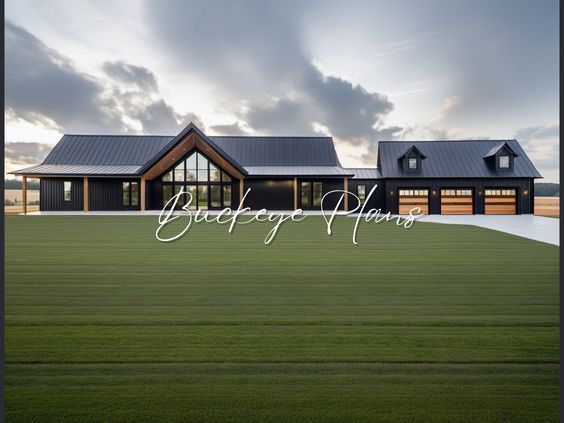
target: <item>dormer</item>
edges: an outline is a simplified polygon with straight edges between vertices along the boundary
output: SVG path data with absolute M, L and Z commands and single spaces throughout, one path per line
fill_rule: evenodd
M 497 172 L 505 172 L 514 170 L 514 159 L 519 156 L 509 145 L 507 142 L 503 142 L 498 145 L 494 147 L 483 157 L 490 166 L 494 167 Z
M 398 159 L 401 163 L 404 172 L 409 173 L 420 173 L 422 168 L 422 161 L 427 157 L 413 144 L 405 153 L 401 155 Z

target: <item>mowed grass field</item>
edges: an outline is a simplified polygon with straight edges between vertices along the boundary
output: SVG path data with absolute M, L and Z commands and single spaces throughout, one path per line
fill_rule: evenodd
M 6 218 L 6 407 L 8 422 L 557 422 L 559 382 L 558 247 L 474 227 L 418 223 L 409 231 L 391 224 L 360 224 L 359 247 L 351 244 L 353 218 L 337 218 L 332 238 L 326 235 L 323 218 L 310 216 L 302 223 L 285 225 L 271 247 L 262 244 L 271 224 L 240 225 L 231 236 L 224 225 L 199 224 L 179 241 L 165 245 L 154 238 L 157 216 L 12 216 Z

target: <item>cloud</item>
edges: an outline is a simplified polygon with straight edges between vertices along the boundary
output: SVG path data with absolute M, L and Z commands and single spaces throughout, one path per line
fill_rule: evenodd
M 463 102 L 462 97 L 458 96 L 453 96 L 451 97 L 444 98 L 442 103 L 437 112 L 437 116 L 436 120 L 442 120 L 448 118 L 452 113 L 458 109 Z
M 252 131 L 264 134 L 308 135 L 316 133 L 315 128 L 324 127 L 341 143 L 356 145 L 376 142 L 377 138 L 398 132 L 398 127 L 386 128 L 385 117 L 393 108 L 392 102 L 383 94 L 374 92 L 337 76 L 323 74 L 314 64 L 314 60 L 302 42 L 302 10 L 297 4 L 254 0 L 247 1 L 244 8 L 236 2 L 223 2 L 219 8 L 217 3 L 205 1 L 150 2 L 148 16 L 156 39 L 163 43 L 176 59 L 180 70 L 188 68 L 201 78 L 219 87 L 231 106 L 228 112 Z M 191 16 L 190 25 L 184 24 L 187 16 Z
M 541 174 L 549 181 L 559 181 L 559 147 L 560 142 L 559 133 L 559 123 L 551 123 L 545 125 L 533 126 L 522 128 L 515 132 L 515 137 L 521 144 Z
M 6 120 L 21 119 L 40 126 L 56 129 L 60 132 L 75 133 L 120 133 L 175 134 L 191 120 L 203 127 L 203 123 L 196 114 L 178 112 L 161 98 L 155 75 L 149 69 L 120 61 L 103 63 L 102 67 L 110 79 L 96 78 L 78 71 L 69 59 L 49 47 L 36 37 L 24 29 L 7 21 L 6 26 Z
M 129 64 L 122 61 L 116 61 L 114 62 L 104 62 L 102 68 L 108 76 L 117 81 L 133 85 L 139 88 L 154 92 L 158 91 L 158 87 L 156 78 L 152 71 L 144 67 Z
M 209 127 L 208 130 L 210 135 L 246 135 L 249 133 L 242 123 L 238 121 L 231 124 L 219 125 L 214 125 Z
M 5 167 L 7 172 L 37 164 L 42 162 L 54 146 L 48 144 L 35 142 L 5 142 Z

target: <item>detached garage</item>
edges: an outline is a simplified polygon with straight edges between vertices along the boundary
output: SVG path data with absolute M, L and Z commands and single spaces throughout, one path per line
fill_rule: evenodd
M 441 189 L 441 199 L 440 212 L 441 214 L 470 215 L 474 213 L 473 200 L 473 194 L 472 189 Z
M 496 214 L 500 215 L 515 214 L 517 213 L 517 196 L 516 189 L 485 189 L 485 214 L 495 215 Z

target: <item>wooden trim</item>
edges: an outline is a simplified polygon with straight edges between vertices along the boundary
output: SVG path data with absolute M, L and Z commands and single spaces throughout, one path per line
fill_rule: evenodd
M 22 194 L 23 210 L 23 214 L 27 214 L 27 178 L 28 177 L 24 176 L 22 178 Z
M 194 133 L 192 133 L 182 140 L 171 150 L 166 154 L 141 176 L 148 180 L 154 179 L 171 167 L 179 160 L 196 147 L 210 159 L 213 161 L 225 171 L 233 178 L 240 179 L 245 176 L 236 168 L 207 143 Z
M 88 177 L 84 177 L 83 180 L 83 211 L 88 213 L 89 209 L 89 190 Z
M 344 177 L 344 189 L 345 193 L 344 202 L 344 211 L 348 211 L 348 193 L 345 191 L 348 191 L 348 177 Z
M 297 210 L 298 206 L 298 184 L 297 177 L 294 177 L 293 182 L 293 194 L 294 210 Z
M 243 178 L 240 178 L 239 181 L 239 202 L 240 202 L 242 207 L 244 207 L 244 205 L 242 203 L 244 192 L 244 182 Z
M 140 200 L 141 202 L 140 209 L 143 213 L 144 212 L 146 208 L 146 203 L 145 205 L 146 200 L 145 189 L 146 189 L 145 178 L 143 177 L 141 178 L 140 189 Z

